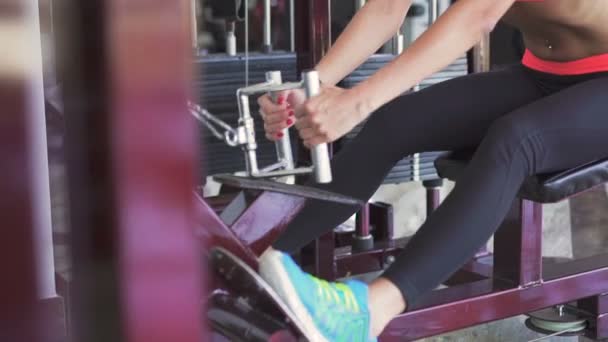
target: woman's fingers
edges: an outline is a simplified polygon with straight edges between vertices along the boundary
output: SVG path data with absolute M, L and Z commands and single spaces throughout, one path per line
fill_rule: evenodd
M 289 105 L 287 101 L 288 93 L 284 92 L 279 94 L 275 103 L 269 95 L 264 95 L 258 98 L 257 102 L 260 108 L 264 115 L 272 113 L 278 111 L 289 109 Z
M 286 111 L 280 111 L 264 117 L 264 127 L 266 134 L 267 138 L 271 140 L 276 140 L 282 138 L 282 134 L 281 131 L 286 128 L 290 127 L 294 125 L 296 121 L 295 117 L 292 112 Z
M 258 100 L 258 104 L 260 105 L 260 109 L 264 122 L 264 126 L 267 138 L 271 140 L 276 140 L 282 138 L 282 130 L 293 125 L 296 120 L 294 110 L 290 108 L 286 101 L 287 97 L 286 92 L 278 95 L 277 103 L 274 103 L 268 95 L 261 96 Z
M 264 128 L 266 133 L 272 136 L 275 136 L 279 138 L 283 137 L 279 135 L 282 133 L 281 132 L 285 129 L 290 127 L 294 124 L 294 120 L 292 119 L 288 119 L 285 121 L 280 121 L 273 124 L 264 123 Z
M 293 110 L 289 109 L 285 109 L 277 111 L 264 115 L 264 122 L 268 124 L 275 124 L 279 122 L 286 121 L 290 120 L 295 121 L 295 114 Z
M 281 110 L 285 110 L 284 106 L 279 105 L 274 103 L 268 95 L 264 95 L 264 96 L 259 97 L 257 101 L 263 114 L 264 115 L 272 113 Z

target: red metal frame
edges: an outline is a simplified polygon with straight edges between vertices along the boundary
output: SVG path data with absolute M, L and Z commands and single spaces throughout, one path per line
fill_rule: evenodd
M 210 247 L 221 246 L 236 255 L 253 268 L 257 268 L 257 257 L 263 253 L 282 232 L 290 221 L 302 208 L 306 198 L 264 191 L 254 194 L 248 199 L 241 200 L 237 198 L 223 210 L 222 214 L 232 210 L 228 224 L 217 215 L 216 209 L 212 207 L 204 200 L 197 195 L 196 203 L 197 217 L 197 235 L 208 241 Z
M 579 300 L 579 304 L 583 310 L 587 311 L 591 324 L 585 333 L 590 338 L 608 338 L 606 318 L 608 307 L 604 293 L 608 293 L 608 254 L 557 264 L 543 264 L 541 252 L 542 222 L 542 205 L 525 200 L 516 200 L 511 211 L 495 236 L 494 247 L 495 251 L 493 267 L 474 261 L 467 266 L 469 272 L 478 276 L 477 280 L 467 282 L 433 292 L 427 299 L 410 311 L 399 316 L 393 320 L 381 337 L 381 341 L 401 341 L 414 340 L 538 310 L 546 307 Z
M 408 341 L 444 333 L 478 324 L 526 313 L 550 306 L 577 301 L 582 313 L 588 317 L 591 323 L 585 334 L 591 338 L 607 338 L 606 319 L 608 308 L 608 297 L 602 294 L 608 293 L 608 254 L 558 264 L 543 262 L 540 241 L 542 229 L 541 204 L 523 200 L 516 200 L 511 211 L 495 236 L 494 266 L 488 256 L 477 258 L 466 265 L 448 281 L 450 287 L 435 291 L 410 311 L 394 319 L 381 337 L 381 341 Z M 383 257 L 397 253 L 401 247 L 407 243 L 407 238 L 399 241 L 386 241 L 383 249 L 353 254 L 346 251 L 331 264 L 315 265 L 317 271 L 333 276 L 342 273 L 356 273 L 357 267 L 381 269 Z M 328 233 L 324 238 L 318 240 L 332 245 L 336 240 Z M 265 229 L 254 233 L 275 234 L 277 228 Z M 255 215 L 257 210 L 246 211 L 247 215 Z M 247 250 L 247 244 L 240 243 Z M 283 211 L 282 215 L 292 215 Z M 247 237 L 242 235 L 237 241 Z M 214 215 L 209 208 L 210 215 Z

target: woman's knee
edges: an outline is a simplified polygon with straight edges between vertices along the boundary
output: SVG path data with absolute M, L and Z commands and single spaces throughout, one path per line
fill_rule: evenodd
M 500 163 L 506 167 L 510 167 L 513 163 L 517 163 L 526 168 L 525 174 L 534 174 L 539 159 L 542 158 L 542 144 L 537 138 L 538 128 L 528 120 L 522 119 L 521 117 L 505 116 L 495 121 L 488 130 L 486 135 L 481 144 L 478 151 L 486 157 Z
M 426 96 L 419 92 L 415 92 L 404 95 L 398 97 L 389 102 L 370 115 L 361 132 L 363 134 L 372 134 L 381 143 L 385 145 L 388 141 L 397 143 L 405 137 L 413 137 L 418 132 L 425 130 L 425 126 L 429 126 L 433 115 L 429 112 L 434 110 L 426 101 Z

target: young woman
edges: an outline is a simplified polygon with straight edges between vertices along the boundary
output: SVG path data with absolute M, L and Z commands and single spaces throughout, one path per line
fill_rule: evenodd
M 341 89 L 333 86 L 360 64 L 396 32 L 412 0 L 371 0 L 355 17 L 317 67 L 324 86 L 319 97 L 304 102 L 301 92 L 284 93 L 276 105 L 264 96 L 259 101 L 264 113 L 268 139 L 277 139 L 282 129 L 295 124 L 306 146 L 337 140 L 363 120 L 368 119 L 364 129 L 333 160 L 334 182 L 325 188 L 366 200 L 372 195 L 393 165 L 404 156 L 423 151 L 451 150 L 478 147 L 466 173 L 438 210 L 424 223 L 400 256 L 380 278 L 368 285 L 359 282 L 329 283 L 303 273 L 287 255 L 352 215 L 357 208 L 311 201 L 272 248 L 261 257 L 261 274 L 280 294 L 303 323 L 315 341 L 370 341 L 380 334 L 389 321 L 444 281 L 473 256 L 498 228 L 524 179 L 530 175 L 570 168 L 608 155 L 608 2 L 592 0 L 517 1 L 513 0 L 459 0 L 423 35 L 400 56 L 366 81 L 351 89 Z M 446 66 L 476 44 L 502 18 L 522 31 L 527 49 L 522 63 L 503 70 L 457 78 L 405 96 L 399 96 L 428 76 Z

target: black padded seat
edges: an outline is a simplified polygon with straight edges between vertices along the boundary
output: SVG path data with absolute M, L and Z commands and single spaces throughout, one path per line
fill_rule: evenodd
M 529 177 L 524 183 L 520 190 L 519 197 L 539 203 L 555 203 L 590 189 L 594 187 L 608 182 L 608 158 L 596 161 L 571 169 L 559 172 L 545 174 Z M 440 177 L 448 179 L 456 182 L 473 155 L 473 151 L 459 151 L 450 153 L 438 158 L 434 163 Z

